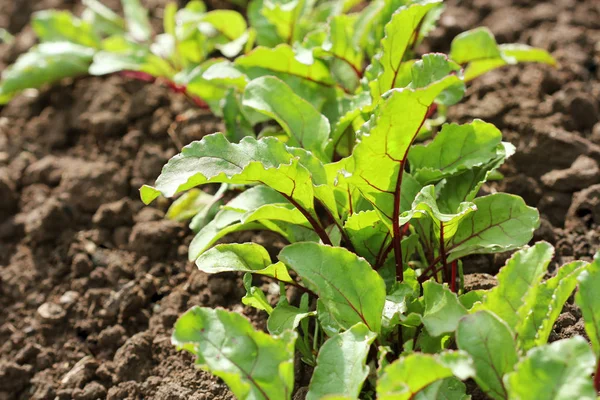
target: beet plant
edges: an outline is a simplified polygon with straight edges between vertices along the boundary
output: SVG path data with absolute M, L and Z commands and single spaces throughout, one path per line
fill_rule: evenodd
M 146 204 L 161 196 L 172 197 L 204 184 L 217 183 L 250 187 L 223 206 L 203 224 L 190 247 L 189 256 L 204 273 L 243 272 L 246 293 L 241 302 L 266 312 L 268 333 L 256 330 L 242 315 L 195 306 L 176 322 L 172 343 L 196 355 L 198 365 L 223 379 L 239 399 L 290 399 L 294 391 L 294 357 L 314 368 L 306 399 L 394 399 L 467 398 L 464 380 L 473 379 L 492 399 L 596 398 L 592 376 L 598 357 L 584 339 L 577 337 L 547 344 L 553 325 L 563 305 L 581 281 L 577 303 L 583 308 L 589 336 L 597 335 L 596 315 L 600 309 L 590 294 L 600 282 L 599 259 L 592 263 L 574 262 L 561 267 L 554 278 L 543 280 L 553 254 L 552 246 L 543 242 L 516 252 L 501 271 L 497 288 L 463 293 L 461 259 L 472 254 L 487 254 L 518 249 L 530 241 L 539 223 L 538 211 L 526 205 L 520 197 L 502 193 L 476 197 L 483 183 L 497 175 L 497 169 L 515 150 L 494 126 L 479 120 L 466 124 L 445 124 L 428 144 L 416 142 L 437 123 L 445 108 L 463 98 L 465 81 L 497 66 L 546 53 L 516 46 L 499 47 L 485 28 L 457 36 L 449 54 L 427 54 L 412 60 L 413 47 L 436 11 L 437 1 L 422 1 L 400 8 L 389 16 L 379 49 L 356 48 L 349 39 L 337 48 L 331 38 L 312 48 L 315 39 L 311 34 L 293 48 L 280 45 L 273 50 L 261 47 L 248 55 L 214 67 L 221 77 L 243 76 L 247 81 L 238 95 L 237 117 L 271 122 L 256 139 L 252 134 L 238 140 L 228 132 L 212 134 L 187 146 L 164 167 L 154 186 L 140 189 Z M 214 244 L 223 236 L 238 231 L 259 229 L 277 232 L 289 243 L 276 256 L 257 243 Z M 350 38 L 360 24 L 345 17 L 331 17 L 329 31 L 318 37 L 331 37 L 335 31 Z M 271 304 L 259 284 L 267 279 L 280 283 L 279 302 Z M 275 64 L 273 55 L 291 53 L 290 64 Z M 261 72 L 239 67 L 253 57 Z M 338 86 L 340 66 L 347 66 L 342 88 Z M 362 74 L 360 67 L 371 52 L 371 63 Z M 182 211 L 190 199 L 176 203 Z

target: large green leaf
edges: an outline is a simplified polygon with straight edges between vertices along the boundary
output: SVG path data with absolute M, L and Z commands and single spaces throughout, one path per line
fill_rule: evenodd
M 555 276 L 541 283 L 537 288 L 537 292 L 533 306 L 529 308 L 529 312 L 523 321 L 517 328 L 519 347 L 524 350 L 543 345 L 547 342 L 555 323 L 561 312 L 564 305 L 577 285 L 577 278 L 584 269 L 587 263 L 580 261 L 575 261 L 561 267 Z
M 201 271 L 209 273 L 215 273 L 231 271 L 246 272 L 254 273 L 271 277 L 284 282 L 294 282 L 290 276 L 285 266 L 280 262 L 273 264 L 269 255 L 266 249 L 260 245 L 255 243 L 245 243 L 241 244 L 235 243 L 233 244 L 220 244 L 209 250 L 200 256 L 196 261 L 196 265 Z
M 296 334 L 287 330 L 282 336 L 274 337 L 254 329 L 249 321 L 239 314 L 221 310 L 193 307 L 177 320 L 172 338 L 173 344 L 197 356 L 197 364 L 224 380 L 237 398 L 244 399 L 290 399 L 294 385 L 294 345 Z
M 411 148 L 408 157 L 412 175 L 423 184 L 434 182 L 444 177 L 454 175 L 489 162 L 497 156 L 497 149 L 501 144 L 502 133 L 493 125 L 480 120 L 476 120 L 471 123 L 462 125 L 454 124 L 446 124 L 432 142 L 427 145 L 416 145 Z
M 43 43 L 34 47 L 28 52 L 20 56 L 14 64 L 5 69 L 2 73 L 2 79 L 0 83 L 0 104 L 5 104 L 16 94 L 28 88 L 39 88 L 46 84 L 54 83 L 66 77 L 74 77 L 86 74 L 95 51 L 91 48 L 67 42 L 54 42 L 52 43 Z
M 419 392 L 425 389 L 430 385 L 438 381 L 455 376 L 461 379 L 466 379 L 474 375 L 473 363 L 469 356 L 462 352 L 445 352 L 441 354 L 433 355 L 421 353 L 414 353 L 399 359 L 386 367 L 377 383 L 377 399 L 382 400 L 407 400 L 415 398 Z
M 597 295 L 600 293 L 600 252 L 595 255 L 593 262 L 587 266 L 585 270 L 578 276 L 579 284 L 579 288 L 576 297 L 576 303 L 581 309 L 583 316 L 585 325 L 585 329 L 592 344 L 596 356 L 600 359 L 600 296 Z
M 161 194 L 168 197 L 202 184 L 215 182 L 245 184 L 263 183 L 271 187 L 307 210 L 313 210 L 314 192 L 310 173 L 288 151 L 283 143 L 273 138 L 257 139 L 246 137 L 238 144 L 230 144 L 222 134 L 207 135 L 200 141 L 194 142 L 183 148 L 181 153 L 169 160 L 156 182 L 155 188 L 144 186 L 141 190 L 142 199 L 148 204 Z
M 499 400 L 508 398 L 508 394 L 503 381 L 503 376 L 512 371 L 518 360 L 518 355 L 512 331 L 505 323 L 492 313 L 488 311 L 480 311 L 464 317 L 459 323 L 456 335 L 456 341 L 459 349 L 466 351 L 473 358 L 475 370 L 475 380 L 479 386 L 488 396 Z
M 538 286 L 543 277 L 554 254 L 553 246 L 545 242 L 538 242 L 534 246 L 525 248 L 515 253 L 500 271 L 497 277 L 499 284 L 487 293 L 482 303 L 474 309 L 485 309 L 493 312 L 515 330 L 531 311 L 537 301 Z
M 502 252 L 517 248 L 527 243 L 532 238 L 534 230 L 539 226 L 539 214 L 537 210 L 526 205 L 522 198 L 512 195 L 501 193 L 476 198 L 473 202 L 478 210 L 469 214 L 460 222 L 456 233 L 447 244 L 448 262 L 469 254 Z
M 516 365 L 515 371 L 506 376 L 504 380 L 508 390 L 509 398 L 524 400 L 571 400 L 575 399 L 582 400 L 595 400 L 597 396 L 591 377 L 594 370 L 596 361 L 594 355 L 585 339 L 579 336 L 557 341 L 548 345 L 534 348 Z
M 327 119 L 308 102 L 294 93 L 290 87 L 280 80 L 271 76 L 265 76 L 251 81 L 246 87 L 243 97 L 242 103 L 245 107 L 249 107 L 276 120 L 281 126 L 290 138 L 288 143 L 293 146 L 297 146 L 313 152 L 318 158 L 324 161 L 328 161 L 330 157 L 326 156 L 324 151 L 329 135 L 330 127 Z M 285 97 L 285 101 L 280 100 Z
M 88 23 L 76 17 L 68 11 L 48 10 L 33 13 L 31 24 L 33 29 L 41 42 L 68 42 L 94 48 L 100 48 L 100 39 L 96 34 L 92 26 Z
M 381 52 L 373 59 L 372 64 L 376 63 L 380 65 L 381 71 L 376 77 L 376 79 L 369 84 L 374 102 L 378 102 L 382 94 L 393 88 L 398 87 L 399 78 L 406 77 L 405 73 L 410 73 L 410 69 L 404 69 L 404 73 L 402 73 L 402 66 L 405 56 L 410 49 L 411 45 L 415 39 L 415 33 L 420 26 L 421 22 L 428 12 L 441 3 L 441 0 L 423 0 L 399 9 L 392 17 L 391 21 L 385 27 L 385 36 L 381 42 Z
M 403 170 L 409 150 L 427 116 L 428 111 L 434 100 L 444 89 L 460 81 L 457 76 L 449 76 L 425 88 L 415 90 L 407 89 L 392 91 L 383 99 L 365 130 L 360 142 L 356 146 L 352 155 L 352 163 L 347 163 L 346 167 L 352 174 L 350 180 L 385 219 L 388 224 L 402 212 L 408 210 L 421 185 Z
M 139 0 L 121 0 L 122 5 L 128 30 L 132 37 L 137 41 L 148 41 L 152 33 L 152 29 L 150 23 L 148 15 L 148 10 L 142 6 Z
M 364 323 L 372 332 L 380 333 L 382 313 L 386 294 L 385 285 L 382 279 L 365 260 L 343 248 L 327 246 L 315 243 L 297 243 L 285 247 L 279 255 L 279 259 L 298 274 L 305 285 L 319 296 L 319 299 L 340 326 L 347 329 L 359 322 Z
M 317 359 L 317 365 L 311 379 L 306 399 L 311 400 L 321 399 L 327 396 L 336 395 L 346 396 L 357 399 L 364 381 L 369 373 L 369 368 L 365 365 L 371 344 L 376 339 L 376 334 L 372 332 L 362 323 L 358 323 L 345 332 L 336 335 L 327 340 L 320 349 Z
M 431 336 L 436 337 L 446 333 L 451 333 L 455 331 L 461 318 L 467 314 L 467 310 L 459 301 L 456 294 L 452 292 L 446 287 L 433 281 L 428 281 L 423 283 L 423 296 L 425 307 L 425 311 L 423 315 L 423 324 Z

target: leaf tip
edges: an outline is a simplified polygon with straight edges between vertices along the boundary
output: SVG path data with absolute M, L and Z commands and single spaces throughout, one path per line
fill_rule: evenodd
M 157 198 L 160 196 L 161 192 L 153 187 L 147 185 L 143 185 L 140 189 L 140 197 L 142 201 L 145 205 L 149 205 L 151 203 Z

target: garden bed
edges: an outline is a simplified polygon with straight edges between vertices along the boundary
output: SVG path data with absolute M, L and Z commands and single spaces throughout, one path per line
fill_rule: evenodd
M 138 188 L 155 180 L 166 160 L 178 152 L 177 141 L 185 144 L 222 129 L 220 121 L 182 96 L 170 93 L 166 88 L 112 76 L 105 78 L 81 78 L 37 94 L 25 93 L 0 110 L 0 364 L 0 399 L 94 399 L 98 398 L 193 399 L 232 399 L 225 385 L 207 373 L 193 369 L 191 356 L 176 352 L 169 340 L 174 322 L 187 309 L 195 305 L 230 308 L 243 313 L 261 328 L 266 320 L 258 311 L 238 305 L 245 292 L 239 274 L 205 275 L 187 261 L 187 246 L 193 237 L 186 224 L 165 220 L 166 200 L 145 208 L 139 199 Z M 454 35 L 476 26 L 489 26 L 500 42 L 520 42 L 550 50 L 560 64 L 559 70 L 541 65 L 514 66 L 494 71 L 472 82 L 466 100 L 450 109 L 449 121 L 465 122 L 477 117 L 495 124 L 518 150 L 502 169 L 506 179 L 486 186 L 485 191 L 504 191 L 522 196 L 528 204 L 539 208 L 543 221 L 533 240 L 546 240 L 556 246 L 556 265 L 576 259 L 588 260 L 600 247 L 600 8 L 595 1 L 563 0 L 552 3 L 522 0 L 504 1 L 448 1 L 446 12 L 424 51 L 446 51 Z M 465 260 L 468 287 L 489 287 L 507 255 L 479 256 Z M 31 11 L 56 6 L 78 9 L 71 1 L 29 2 L 15 10 L 12 1 L 0 0 L 0 8 L 9 11 L 0 21 L 2 28 L 22 29 Z M 567 305 L 557 324 L 553 338 L 584 334 L 580 311 Z M 0 47 L 6 65 L 33 43 L 33 33 L 25 26 L 14 45 Z M 272 234 L 244 233 L 238 240 L 259 242 L 276 253 L 284 243 Z M 161 0 L 145 2 L 159 16 Z M 298 370 L 297 382 L 306 384 L 306 377 Z

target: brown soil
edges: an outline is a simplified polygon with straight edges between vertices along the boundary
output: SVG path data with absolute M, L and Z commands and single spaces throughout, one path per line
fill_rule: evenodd
M 193 367 L 191 357 L 174 351 L 169 339 L 175 318 L 192 305 L 227 307 L 244 313 L 261 327 L 264 317 L 238 304 L 244 292 L 238 275 L 202 275 L 185 258 L 191 235 L 186 225 L 164 220 L 167 202 L 159 202 L 153 207 L 143 207 L 138 196 L 138 187 L 155 179 L 165 161 L 178 150 L 166 133 L 171 126 L 184 144 L 221 129 L 221 122 L 165 88 L 113 78 L 82 78 L 36 94 L 24 93 L 0 111 L 0 399 L 232 399 L 223 383 Z M 539 207 L 544 219 L 535 240 L 544 239 L 557 246 L 558 264 L 577 258 L 589 259 L 600 246 L 600 68 L 600 3 L 593 0 L 532 1 L 448 0 L 447 9 L 426 50 L 447 50 L 453 35 L 480 24 L 490 27 L 500 42 L 515 41 L 549 49 L 560 62 L 561 69 L 532 65 L 505 68 L 480 78 L 470 86 L 467 99 L 450 111 L 451 121 L 467 121 L 476 117 L 495 123 L 519 150 L 503 170 L 507 178 L 486 188 L 521 194 L 530 205 Z M 31 11 L 56 6 L 78 10 L 79 4 L 69 0 L 18 1 L 0 0 L 0 26 L 19 33 L 15 45 L 0 47 L 4 66 L 34 42 L 26 23 Z M 580 312 L 569 304 L 561 316 L 555 332 L 555 338 L 583 332 Z M 467 272 L 496 274 L 507 255 L 472 257 L 466 263 Z M 494 284 L 487 275 L 470 275 L 471 288 Z M 279 244 L 272 236 L 249 232 L 243 239 Z M 154 15 L 159 16 L 165 0 L 148 0 Z

